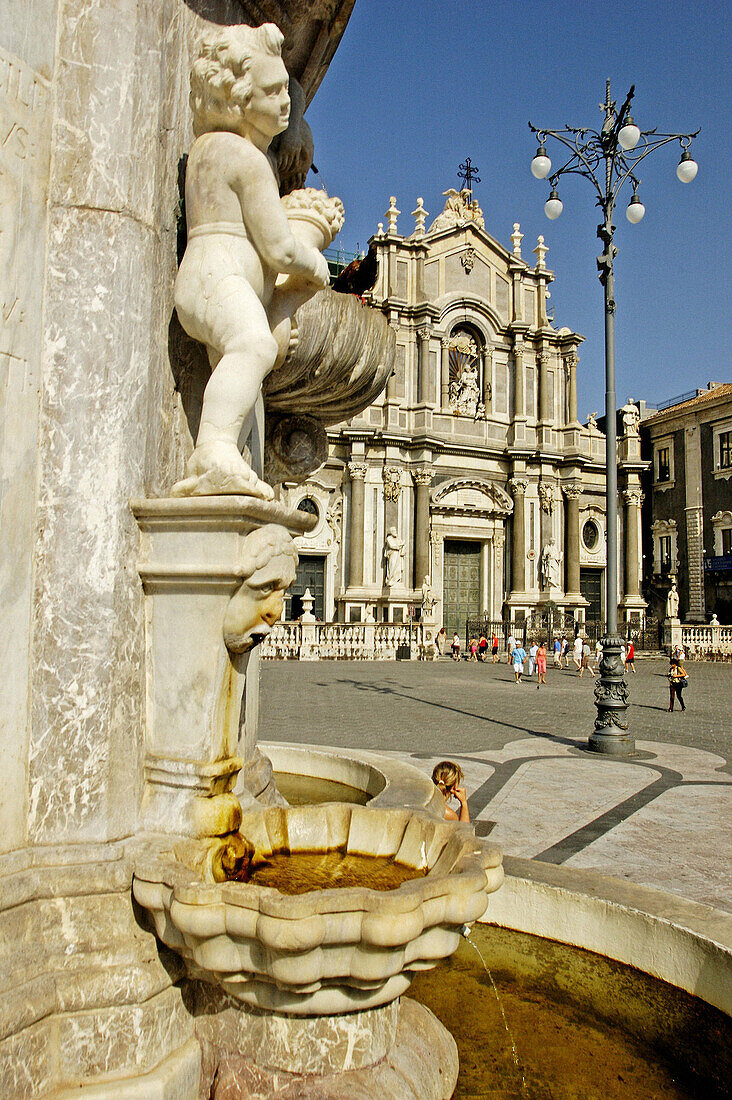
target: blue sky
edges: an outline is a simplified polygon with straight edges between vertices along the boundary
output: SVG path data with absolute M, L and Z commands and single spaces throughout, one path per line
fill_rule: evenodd
M 601 249 L 595 235 L 599 219 L 590 183 L 577 177 L 563 181 L 564 213 L 553 223 L 542 212 L 549 187 L 529 174 L 536 143 L 526 123 L 558 129 L 564 125 L 600 127 L 606 78 L 610 78 L 614 97 L 621 103 L 631 83 L 636 85 L 633 115 L 640 128 L 680 133 L 703 127 L 692 148 L 700 170 L 694 183 L 682 186 L 675 177 L 679 146 L 671 144 L 643 161 L 641 196 L 647 210 L 641 225 L 631 226 L 624 213 L 631 192 L 621 194 L 616 218 L 617 392 L 620 406 L 628 395 L 655 403 L 713 381 L 732 381 L 729 350 L 732 175 L 730 147 L 730 5 L 719 0 L 630 2 L 618 0 L 358 0 L 342 41 L 307 116 L 315 135 L 315 162 L 321 174 L 308 179 L 344 199 L 347 222 L 336 243 L 349 250 L 366 243 L 395 193 L 401 214 L 399 231 L 412 232 L 412 211 L 420 194 L 432 218 L 442 210 L 444 189 L 459 185 L 456 168 L 468 155 L 480 170 L 481 182 L 473 190 L 484 211 L 487 231 L 509 248 L 513 222 L 521 222 L 524 256 L 530 260 L 539 233 L 550 248 L 547 262 L 557 278 L 551 288 L 556 327 L 567 325 L 587 338 L 580 350 L 579 415 L 604 409 L 603 303 L 594 260 Z

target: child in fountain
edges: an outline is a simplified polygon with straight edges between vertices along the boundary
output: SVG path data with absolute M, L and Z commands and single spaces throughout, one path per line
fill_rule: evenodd
M 187 247 L 175 284 L 175 303 L 180 322 L 188 335 L 206 345 L 212 373 L 205 390 L 196 446 L 186 468 L 187 478 L 173 489 L 177 495 L 236 492 L 272 499 L 273 490 L 257 477 L 241 455 L 239 444 L 252 418 L 263 380 L 283 355 L 268 315 L 276 295 L 275 282 L 281 272 L 312 282 L 314 291 L 329 285 L 329 270 L 322 254 L 293 237 L 267 152 L 272 139 L 287 128 L 290 108 L 287 72 L 281 57 L 283 35 L 272 23 L 256 28 L 241 25 L 209 30 L 191 74 L 191 101 L 196 139 L 189 155 L 186 176 Z
M 432 778 L 433 782 L 438 788 L 445 799 L 445 808 L 444 817 L 448 820 L 458 820 L 462 822 L 470 822 L 466 791 L 462 785 L 463 773 L 459 765 L 450 761 L 442 761 L 433 768 Z M 457 800 L 460 806 L 459 814 L 448 803 L 453 798 Z

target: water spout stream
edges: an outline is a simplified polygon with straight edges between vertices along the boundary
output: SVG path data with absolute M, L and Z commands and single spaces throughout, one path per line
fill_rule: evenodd
M 511 1048 L 513 1060 L 517 1074 L 521 1079 L 521 1093 L 526 1094 L 526 1080 L 522 1069 L 513 1035 L 509 1026 L 495 981 L 482 953 L 476 944 L 469 938 L 471 929 L 468 925 L 463 925 L 461 932 L 464 938 L 477 953 L 488 976 L 492 986 Z

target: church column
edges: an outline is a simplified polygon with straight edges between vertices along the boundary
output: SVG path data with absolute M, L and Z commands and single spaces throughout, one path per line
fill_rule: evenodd
M 480 545 L 480 579 L 481 601 L 480 612 L 490 616 L 491 598 L 491 556 L 492 544 L 490 540 L 485 540 Z
M 414 470 L 412 474 L 415 486 L 415 516 L 414 539 L 414 589 L 421 588 L 425 576 L 430 575 L 429 534 L 430 508 L 430 487 L 432 480 L 432 472 L 428 470 Z
M 430 331 L 429 327 L 423 327 L 418 330 L 417 385 L 416 390 L 417 404 L 421 404 L 428 400 L 429 351 Z
M 505 533 L 504 529 L 494 531 L 491 556 L 492 560 L 492 595 L 491 615 L 492 619 L 500 619 L 502 615 L 505 596 L 504 559 Z
M 550 400 L 549 373 L 548 371 L 549 357 L 547 351 L 541 351 L 538 357 L 539 373 L 539 421 L 547 423 L 553 420 L 553 415 Z
M 625 517 L 624 532 L 625 536 L 624 551 L 624 596 L 639 597 L 639 545 L 640 511 L 643 495 L 639 488 L 633 488 L 623 491 L 623 497 L 625 504 Z
M 367 471 L 366 463 L 351 461 L 348 465 L 351 487 L 349 529 L 350 539 L 349 562 L 349 587 L 359 587 L 363 586 L 364 566 L 364 536 L 365 514 L 365 479 Z
M 574 595 L 580 593 L 580 564 L 579 499 L 582 491 L 581 484 L 573 483 L 562 487 L 565 498 L 565 560 L 566 566 L 565 593 Z
M 514 351 L 514 406 L 513 415 L 514 419 L 525 418 L 525 375 L 524 362 L 523 358 L 525 349 L 525 344 L 518 336 L 515 340 Z
M 572 352 L 564 357 L 564 364 L 568 371 L 568 411 L 569 423 L 573 424 L 577 422 L 577 369 L 578 357 L 576 353 Z
M 440 398 L 440 405 L 443 410 L 449 409 L 450 404 L 449 395 L 449 360 L 450 338 L 445 336 L 441 342 L 441 375 Z
M 492 396 L 492 375 L 493 351 L 491 347 L 486 347 L 484 355 L 483 392 L 482 399 L 487 413 L 491 406 Z
M 525 541 L 525 493 L 528 486 L 528 478 L 513 477 L 508 484 L 514 499 L 512 550 L 512 571 L 511 588 L 512 592 L 524 592 L 526 588 L 525 571 L 526 558 Z

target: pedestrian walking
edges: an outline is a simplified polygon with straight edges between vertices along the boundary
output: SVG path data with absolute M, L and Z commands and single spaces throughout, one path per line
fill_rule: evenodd
M 577 671 L 580 672 L 581 670 L 583 651 L 583 641 L 582 636 L 578 634 L 574 641 L 572 655 L 575 665 Z
M 634 674 L 636 671 L 634 663 L 634 658 L 635 654 L 633 641 L 632 640 L 628 642 L 627 650 L 625 656 L 625 667 L 626 671 L 632 671 Z
M 555 637 L 552 649 L 553 653 L 553 663 L 555 668 L 557 667 L 561 669 L 562 645 L 562 641 L 559 637 Z
M 590 675 L 593 675 L 595 670 L 592 665 L 591 652 L 589 643 L 586 639 L 583 643 L 582 648 L 581 665 L 579 675 L 581 679 L 585 670 L 589 671 Z
M 517 646 L 517 642 L 515 637 L 513 633 L 510 633 L 507 642 L 507 652 L 508 650 L 507 662 L 509 665 L 512 661 L 512 655 Z
M 458 661 L 460 660 L 460 649 L 461 645 L 459 635 L 455 632 L 452 639 L 451 645 L 452 655 L 452 659 Z
M 564 669 L 568 668 L 569 660 L 569 648 L 570 650 L 568 639 L 563 634 L 561 641 L 561 656 L 564 660 Z M 560 660 L 560 668 L 561 666 L 561 658 Z
M 529 650 L 528 665 L 528 677 L 531 678 L 536 666 L 536 659 L 539 648 L 535 640 L 533 640 Z
M 599 665 L 603 650 L 601 641 L 598 638 L 595 644 L 595 662 Z
M 479 639 L 478 644 L 478 659 L 482 662 L 484 662 L 487 652 L 487 639 L 484 633 L 482 633 Z
M 494 631 L 492 634 L 492 644 L 491 648 L 492 656 L 492 664 L 498 663 L 499 659 L 498 653 L 499 647 L 499 639 L 497 634 Z
M 536 665 L 538 677 L 537 691 L 542 684 L 546 685 L 547 657 L 547 651 L 546 646 L 542 640 L 538 647 L 536 657 Z
M 477 662 L 478 658 L 478 639 L 474 636 L 472 636 L 469 643 L 469 651 L 470 655 L 469 660 Z
M 526 653 L 523 647 L 516 645 L 513 650 L 511 655 L 516 684 L 520 683 L 524 668 L 524 663 L 526 659 Z
M 682 660 L 672 661 L 667 674 L 669 681 L 669 712 L 673 712 L 675 699 L 677 698 L 683 712 L 686 708 L 683 699 L 682 693 L 684 688 L 688 685 L 688 675 L 686 671 Z

